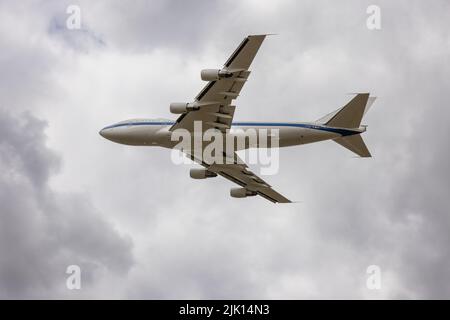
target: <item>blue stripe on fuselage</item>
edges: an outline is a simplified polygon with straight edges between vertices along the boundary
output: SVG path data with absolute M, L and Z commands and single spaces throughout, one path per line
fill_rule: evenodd
M 250 127 L 254 126 L 271 127 L 293 127 L 304 128 L 323 131 L 331 132 L 339 134 L 346 136 L 361 133 L 356 130 L 336 128 L 319 125 L 314 124 L 300 123 L 288 123 L 266 122 L 233 122 L 231 126 L 246 126 Z M 125 126 L 130 126 L 153 125 L 172 125 L 176 123 L 173 121 L 149 122 L 137 122 L 121 123 L 108 126 L 102 129 L 108 129 Z
M 330 132 L 337 133 L 343 135 L 343 136 L 355 134 L 361 132 L 357 131 L 348 129 L 335 128 L 313 124 L 301 123 L 274 123 L 270 122 L 266 123 L 262 122 L 237 122 L 232 124 L 232 126 L 262 126 L 271 127 L 271 126 L 278 127 L 295 127 L 311 129 Z

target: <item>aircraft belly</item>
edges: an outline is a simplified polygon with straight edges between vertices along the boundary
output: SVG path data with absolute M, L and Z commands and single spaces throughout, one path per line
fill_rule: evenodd
M 332 139 L 340 136 L 335 133 L 326 131 L 307 128 L 280 128 L 280 139 L 279 143 L 280 147 L 284 147 L 310 143 L 315 142 Z
M 333 132 L 317 129 L 298 127 L 271 127 L 240 127 L 238 130 L 232 129 L 227 137 L 223 137 L 223 150 L 230 150 L 226 147 L 226 143 L 233 143 L 232 150 L 237 151 L 250 148 L 262 148 L 285 147 L 321 141 L 336 138 L 341 135 Z M 161 130 L 157 133 L 155 133 L 149 138 L 144 139 L 145 143 L 140 142 L 143 145 L 157 145 L 170 148 L 175 147 L 179 141 L 170 141 L 170 133 L 164 134 L 166 130 Z M 205 148 L 212 141 L 201 141 L 200 149 Z M 193 139 L 190 147 L 194 146 Z M 135 141 L 140 140 L 136 138 Z
M 240 128 L 244 131 L 240 133 L 232 130 L 232 135 L 241 139 L 241 141 L 245 141 L 245 145 L 235 146 L 235 150 L 240 150 L 250 148 L 281 147 L 285 147 L 321 141 L 339 137 L 340 135 L 332 132 L 308 128 L 294 127 L 262 127 L 254 128 L 250 127 Z M 247 138 L 252 135 L 248 133 L 256 133 L 254 138 Z M 245 140 L 242 136 L 246 136 Z
M 120 134 L 120 143 L 129 145 L 140 146 L 145 146 L 160 145 L 164 143 L 167 138 L 167 134 L 162 134 L 161 131 L 158 131 L 159 127 L 153 126 L 146 126 L 137 126 L 118 128 L 117 129 L 122 131 Z

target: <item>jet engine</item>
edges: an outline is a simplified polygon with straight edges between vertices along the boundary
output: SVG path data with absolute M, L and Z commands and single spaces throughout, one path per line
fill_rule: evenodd
M 204 179 L 214 177 L 218 176 L 217 175 L 216 173 L 209 171 L 205 169 L 190 169 L 190 177 L 194 179 Z
M 214 81 L 219 80 L 223 78 L 229 78 L 233 76 L 233 73 L 229 71 L 221 69 L 205 69 L 201 70 L 201 79 L 204 81 Z
M 196 103 L 181 103 L 177 102 L 175 103 L 171 103 L 170 106 L 170 112 L 176 114 L 181 114 L 190 111 L 199 109 L 199 107 L 194 104 Z
M 257 193 L 253 191 L 251 191 L 245 188 L 231 188 L 230 192 L 230 196 L 236 198 L 245 198 L 249 196 L 255 196 Z

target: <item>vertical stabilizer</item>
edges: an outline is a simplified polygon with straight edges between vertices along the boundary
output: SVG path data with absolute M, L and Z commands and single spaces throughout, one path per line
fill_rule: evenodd
M 326 125 L 334 127 L 349 128 L 359 128 L 362 118 L 365 112 L 366 107 L 369 97 L 369 93 L 360 93 L 362 94 L 357 94 L 354 98 L 338 111 L 331 119 L 326 122 Z

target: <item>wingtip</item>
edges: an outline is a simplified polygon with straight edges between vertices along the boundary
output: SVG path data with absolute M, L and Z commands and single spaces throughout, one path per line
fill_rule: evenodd
M 355 159 L 359 159 L 372 158 L 372 156 L 373 155 L 369 154 L 365 156 L 353 156 L 350 158 Z
M 295 200 L 293 201 L 288 199 L 287 201 L 281 202 L 277 202 L 277 204 L 280 203 L 286 204 L 291 203 L 301 203 L 304 201 Z
M 274 36 L 279 34 L 276 33 L 269 33 L 265 34 L 256 34 L 248 35 L 248 37 L 259 37 Z
M 349 95 L 357 95 L 361 94 L 370 95 L 370 92 L 350 92 L 346 94 Z

